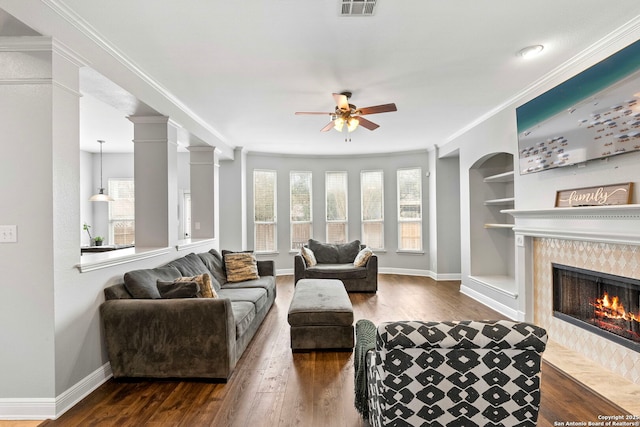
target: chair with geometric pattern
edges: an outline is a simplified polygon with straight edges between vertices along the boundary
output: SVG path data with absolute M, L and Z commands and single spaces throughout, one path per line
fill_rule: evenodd
M 366 365 L 367 408 L 362 411 L 372 426 L 506 426 L 536 426 L 540 402 L 540 373 L 541 357 L 546 345 L 547 335 L 545 330 L 530 323 L 499 320 L 495 321 L 428 322 L 412 321 L 390 322 L 367 329 L 375 332 L 375 349 L 366 352 L 362 359 Z M 367 341 L 367 337 L 357 336 L 358 341 Z M 365 330 L 357 325 L 356 332 Z

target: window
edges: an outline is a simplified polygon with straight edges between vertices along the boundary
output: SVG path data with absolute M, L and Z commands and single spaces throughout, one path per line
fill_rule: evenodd
M 296 172 L 292 171 L 290 174 L 290 215 L 291 237 L 291 250 L 299 250 L 312 236 L 312 172 Z
M 348 232 L 347 191 L 347 172 L 325 172 L 326 204 L 326 239 L 327 243 L 340 244 L 347 242 Z
M 276 241 L 276 171 L 268 170 L 254 170 L 254 248 L 255 252 L 273 252 L 277 250 Z
M 116 245 L 120 245 L 133 244 L 135 240 L 135 204 L 134 179 L 108 179 L 108 193 L 115 201 L 108 203 L 109 231 L 109 243 Z
M 361 204 L 362 226 L 362 235 L 361 242 L 373 249 L 380 249 L 384 248 L 384 220 L 383 171 L 361 171 Z
M 422 251 L 422 201 L 421 168 L 414 168 L 410 169 L 401 169 L 397 171 L 398 223 L 398 234 L 399 238 L 398 245 L 398 250 L 417 251 Z

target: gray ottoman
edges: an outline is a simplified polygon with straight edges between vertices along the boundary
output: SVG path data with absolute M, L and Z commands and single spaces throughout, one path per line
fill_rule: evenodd
M 288 321 L 290 325 L 291 339 L 291 347 L 293 351 L 315 350 L 320 349 L 352 350 L 354 345 L 353 322 L 354 318 L 352 305 L 343 284 L 340 280 L 328 279 L 301 279 L 295 286 L 294 295 L 288 313 Z

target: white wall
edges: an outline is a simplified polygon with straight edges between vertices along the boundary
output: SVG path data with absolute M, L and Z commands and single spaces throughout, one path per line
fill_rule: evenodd
M 463 286 L 475 293 L 477 298 L 508 315 L 512 315 L 518 311 L 518 301 L 514 298 L 486 287 L 480 286 L 468 278 L 471 273 L 471 240 L 477 230 L 472 228 L 473 208 L 470 204 L 469 169 L 480 159 L 490 154 L 500 152 L 510 153 L 518 157 L 516 118 L 515 110 L 518 106 L 539 95 L 630 44 L 640 38 L 640 28 L 634 31 L 614 39 L 608 44 L 602 44 L 602 48 L 582 57 L 574 63 L 560 67 L 561 72 L 554 73 L 534 90 L 529 90 L 526 96 L 487 118 L 440 148 L 440 156 L 460 156 L 460 177 L 462 282 Z M 557 190 L 624 182 L 637 182 L 640 176 L 637 165 L 640 158 L 640 153 L 633 153 L 612 157 L 605 161 L 592 161 L 583 166 L 572 166 L 521 176 L 516 171 L 514 179 L 515 209 L 553 208 Z M 633 203 L 639 203 L 640 188 L 637 184 L 634 190 Z M 510 291 L 515 292 L 517 288 L 516 283 Z M 515 269 L 523 268 L 516 264 Z

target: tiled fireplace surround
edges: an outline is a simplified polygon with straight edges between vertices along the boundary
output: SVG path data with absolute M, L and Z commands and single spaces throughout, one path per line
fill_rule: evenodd
M 536 210 L 508 210 L 516 219 L 514 230 L 516 236 L 517 262 L 516 271 L 519 295 L 521 316 L 524 320 L 531 321 L 547 329 L 550 340 L 545 356 L 546 360 L 580 381 L 587 386 L 633 414 L 640 415 L 640 353 L 576 326 L 554 317 L 552 311 L 552 262 L 622 276 L 640 279 L 640 205 L 563 208 Z

